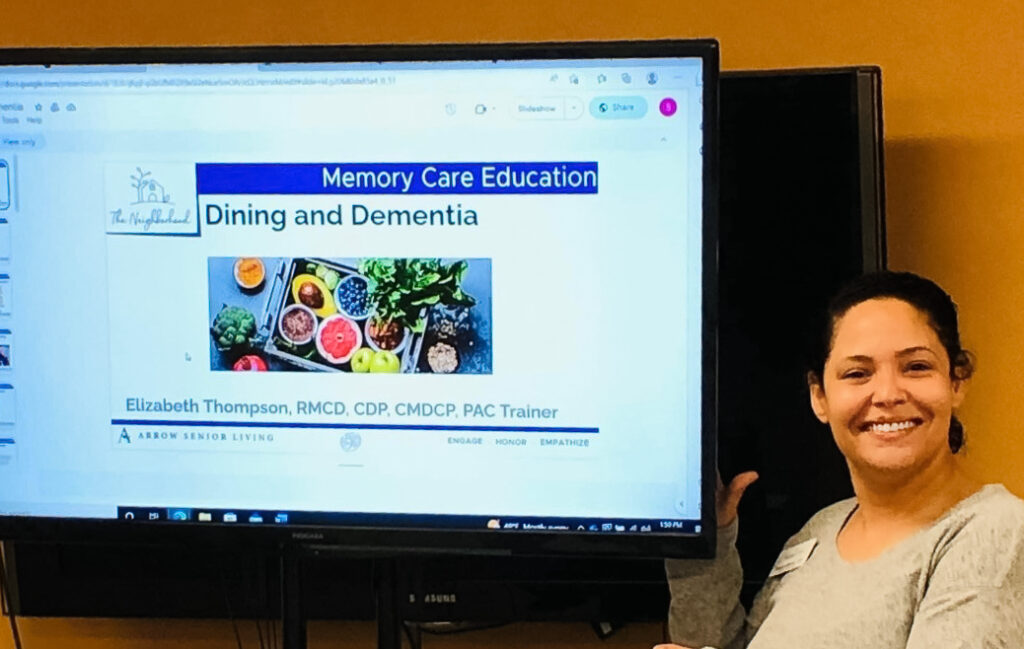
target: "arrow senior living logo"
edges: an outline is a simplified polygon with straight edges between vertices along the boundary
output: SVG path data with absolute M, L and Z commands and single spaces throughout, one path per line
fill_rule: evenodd
M 106 199 L 106 231 L 111 234 L 179 236 L 199 236 L 199 225 L 193 207 L 195 203 L 195 185 L 194 164 L 165 164 L 132 165 L 109 162 L 105 169 Z

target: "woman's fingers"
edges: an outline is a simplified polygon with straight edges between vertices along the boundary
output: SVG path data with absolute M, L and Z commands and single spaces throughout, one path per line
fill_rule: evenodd
M 758 474 L 752 470 L 736 475 L 731 481 L 728 486 L 721 489 L 718 507 L 718 527 L 724 527 L 732 523 L 736 516 L 739 503 L 746 489 L 759 478 Z

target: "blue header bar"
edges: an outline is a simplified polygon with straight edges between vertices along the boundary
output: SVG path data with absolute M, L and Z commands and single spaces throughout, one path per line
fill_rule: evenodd
M 583 162 L 347 163 L 201 163 L 196 165 L 197 194 L 268 195 L 402 194 L 406 195 L 527 194 L 598 194 L 598 163 Z

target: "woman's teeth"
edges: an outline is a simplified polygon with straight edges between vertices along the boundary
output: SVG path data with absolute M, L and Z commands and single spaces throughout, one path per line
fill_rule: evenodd
M 902 422 L 875 423 L 869 425 L 868 430 L 875 432 L 894 432 L 908 429 L 916 425 L 914 421 L 904 421 Z

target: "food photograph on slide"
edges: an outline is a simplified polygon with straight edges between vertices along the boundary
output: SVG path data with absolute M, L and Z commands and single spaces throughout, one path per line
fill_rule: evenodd
M 310 371 L 364 373 L 492 374 L 491 313 L 491 259 L 385 258 L 270 258 L 242 257 L 209 257 L 210 343 L 210 366 L 213 371 Z

